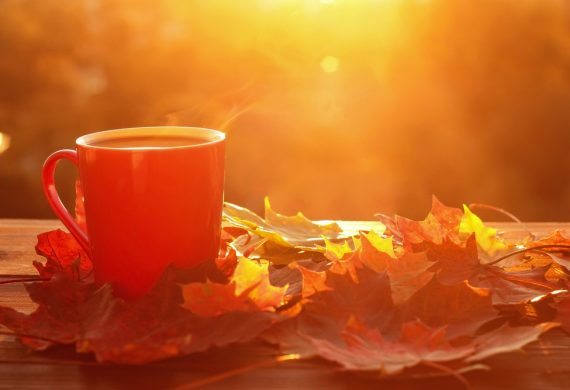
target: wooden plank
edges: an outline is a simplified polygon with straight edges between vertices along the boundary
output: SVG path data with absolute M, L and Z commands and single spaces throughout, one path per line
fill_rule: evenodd
M 36 254 L 34 249 L 37 242 L 37 235 L 43 232 L 59 228 L 63 228 L 62 224 L 56 220 L 33 220 L 11 219 L 2 219 L 0 222 L 0 275 L 35 275 L 36 271 L 32 264 L 33 261 L 41 258 Z

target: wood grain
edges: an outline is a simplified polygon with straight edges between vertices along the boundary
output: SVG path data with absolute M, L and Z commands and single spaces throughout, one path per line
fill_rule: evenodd
M 11 337 L 0 336 L 0 389 L 132 389 L 156 389 L 181 388 L 195 381 L 272 358 L 274 350 L 265 345 L 238 346 L 139 367 L 96 364 L 90 356 L 77 355 L 71 348 L 57 348 L 41 353 L 30 353 Z M 258 389 L 378 389 L 445 389 L 462 388 L 455 379 L 447 377 L 415 379 L 408 378 L 400 379 L 378 380 L 338 371 L 334 365 L 319 360 L 286 362 L 251 371 L 205 386 L 205 388 Z M 466 374 L 467 379 L 476 389 L 561 389 L 570 386 L 570 337 L 558 330 L 553 330 L 539 341 L 526 347 L 524 352 L 504 354 L 488 359 L 485 363 L 494 368 L 490 371 L 481 371 Z M 37 233 L 61 227 L 59 222 L 51 220 L 0 220 L 0 273 L 10 278 L 36 274 L 30 262 L 39 259 L 34 250 Z M 10 306 L 28 313 L 36 307 L 26 296 L 22 283 L 0 285 L 0 304 Z M 527 226 L 538 236 L 543 236 L 556 229 L 570 230 L 570 224 L 548 223 L 534 223 Z M 509 235 L 525 234 L 525 227 L 515 224 L 492 224 Z M 372 226 L 366 222 L 341 222 L 341 227 L 366 230 Z

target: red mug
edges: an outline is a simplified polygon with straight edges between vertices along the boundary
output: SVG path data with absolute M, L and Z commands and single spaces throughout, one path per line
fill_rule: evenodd
M 44 164 L 42 178 L 45 195 L 55 213 L 93 260 L 95 281 L 100 284 L 111 281 L 117 294 L 129 299 L 141 297 L 157 282 L 165 268 L 171 264 L 181 268 L 189 268 L 216 257 L 219 249 L 223 201 L 225 134 L 216 130 L 188 127 L 145 127 L 104 131 L 86 135 L 76 139 L 76 150 L 60 150 L 49 156 Z M 54 181 L 55 168 L 60 159 L 67 159 L 77 165 L 84 198 L 86 231 L 83 231 L 62 203 L 57 193 Z

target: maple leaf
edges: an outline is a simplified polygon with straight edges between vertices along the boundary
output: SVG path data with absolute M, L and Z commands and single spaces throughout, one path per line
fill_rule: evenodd
M 361 237 L 364 237 L 369 244 L 378 251 L 388 254 L 390 257 L 395 258 L 396 256 L 394 251 L 393 238 L 391 237 L 384 237 L 380 235 L 373 230 L 369 231 L 371 232 L 365 233 L 361 233 Z M 358 245 L 354 245 L 357 247 L 358 249 Z
M 324 339 L 313 339 L 312 342 L 318 354 L 326 359 L 336 362 L 346 369 L 364 371 L 375 371 L 385 375 L 394 375 L 408 368 L 413 367 L 424 362 L 447 362 L 465 358 L 474 351 L 474 346 L 466 345 L 455 347 L 449 344 L 445 336 L 445 330 L 441 328 L 437 329 L 430 328 L 419 321 L 409 322 L 402 324 L 400 338 L 396 341 L 387 341 L 377 329 L 370 329 L 352 319 L 347 325 L 343 332 L 344 343 L 334 343 Z
M 473 342 L 476 346 L 476 352 L 467 358 L 465 362 L 472 362 L 482 360 L 494 355 L 501 353 L 510 352 L 518 350 L 530 343 L 537 340 L 539 336 L 549 330 L 559 326 L 559 323 L 549 322 L 545 322 L 534 326 L 524 326 L 512 327 L 506 324 L 494 330 L 477 337 Z
M 193 283 L 187 284 L 182 287 L 185 308 L 199 315 L 206 316 L 214 316 L 233 311 L 250 311 L 265 310 L 272 311 L 277 306 L 283 304 L 283 300 L 287 287 L 272 286 L 269 280 L 268 262 L 259 262 L 242 257 L 238 261 L 229 283 L 225 284 L 215 283 L 208 281 L 204 283 Z
M 64 273 L 73 280 L 83 279 L 92 273 L 93 265 L 88 256 L 70 233 L 58 229 L 51 231 L 39 234 L 36 248 L 36 252 L 47 259 L 45 264 L 38 262 L 33 262 L 41 277 L 48 278 L 59 272 Z
M 426 324 L 432 327 L 445 327 L 448 337 L 453 338 L 461 336 L 470 336 L 479 329 L 482 325 L 495 319 L 499 313 L 493 306 L 490 291 L 485 289 L 475 288 L 464 282 L 450 286 L 442 284 L 436 279 L 432 279 L 425 287 L 418 291 L 402 308 L 403 318 L 407 320 L 419 319 Z
M 526 247 L 531 248 L 539 246 L 550 245 L 554 246 L 559 245 L 570 245 L 570 239 L 566 236 L 564 231 L 557 229 L 549 235 L 538 240 L 533 241 L 526 244 Z M 566 248 L 565 251 L 569 251 Z
M 399 338 L 394 341 L 387 341 L 378 330 L 369 328 L 351 319 L 347 324 L 343 334 L 344 342 L 340 343 L 324 339 L 311 339 L 317 354 L 329 360 L 335 361 L 345 369 L 363 371 L 375 371 L 385 375 L 395 375 L 407 368 L 411 368 L 420 364 L 456 362 L 455 366 L 468 364 L 485 359 L 496 354 L 514 351 L 519 349 L 538 338 L 541 334 L 558 325 L 554 323 L 545 323 L 532 327 L 518 327 L 514 328 L 506 325 L 476 338 L 467 343 L 455 346 L 449 343 L 445 328 L 432 328 L 427 326 L 420 321 L 407 322 L 402 324 Z
M 236 285 L 236 294 L 242 294 L 247 293 L 248 298 L 254 302 L 259 309 L 264 310 L 277 306 L 283 303 L 283 298 L 288 286 L 280 287 L 271 285 L 269 278 L 268 263 L 263 261 L 258 262 L 250 260 L 246 258 L 241 258 L 231 279 Z
M 552 253 L 548 252 L 543 252 L 545 256 L 549 257 L 551 260 L 557 264 L 562 267 L 568 272 L 570 271 L 570 259 L 566 257 L 558 256 Z
M 435 262 L 432 268 L 437 274 L 437 278 L 442 284 L 451 285 L 467 281 L 474 287 L 485 288 L 490 290 L 492 297 L 493 304 L 500 305 L 518 304 L 555 289 L 556 285 L 544 277 L 550 266 L 515 272 L 507 272 L 496 266 L 481 264 L 478 258 L 476 242 L 473 233 L 467 241 L 464 248 L 449 242 L 444 243 L 438 246 L 432 246 L 428 252 L 429 258 Z
M 512 305 L 522 303 L 530 300 L 536 297 L 557 289 L 558 287 L 557 283 L 547 280 L 545 276 L 550 266 L 536 268 L 528 271 L 512 272 L 506 272 L 498 267 L 492 266 L 482 266 L 479 272 L 469 279 L 469 282 L 472 286 L 489 289 L 492 294 L 492 300 L 494 305 Z
M 458 234 L 459 226 L 462 215 L 461 210 L 445 206 L 433 195 L 431 211 L 423 221 L 415 221 L 399 216 L 392 217 L 392 222 L 385 217 L 380 219 L 384 224 L 394 232 L 396 230 L 396 237 L 401 237 L 402 241 L 405 246 L 411 245 L 416 246 L 428 243 L 440 244 L 446 239 L 455 242 L 460 242 L 460 238 Z
M 334 223 L 322 224 L 318 224 L 307 219 L 301 212 L 294 216 L 285 216 L 278 213 L 272 209 L 268 198 L 265 198 L 265 220 L 247 209 L 226 202 L 224 205 L 224 217 L 225 221 L 239 227 L 246 229 L 252 233 L 285 247 L 301 247 L 306 250 L 321 251 L 317 248 L 316 244 L 322 243 L 322 236 L 332 239 L 347 237 L 342 235 L 342 230 L 338 224 Z
M 332 289 L 326 284 L 326 278 L 327 273 L 323 271 L 320 272 L 311 270 L 302 266 L 298 266 L 297 269 L 301 272 L 302 276 L 302 289 L 301 294 L 304 299 L 318 292 L 330 290 Z
M 323 249 L 325 255 L 328 259 L 333 261 L 342 260 L 345 256 L 345 255 L 353 253 L 354 249 L 350 247 L 350 246 L 347 240 L 344 240 L 340 243 L 335 243 L 323 236 L 323 239 L 325 243 L 325 247 Z
M 25 286 L 31 299 L 40 306 L 28 316 L 11 308 L 0 306 L 0 323 L 18 334 L 33 336 L 21 338 L 23 343 L 37 350 L 43 350 L 56 343 L 71 344 L 78 341 L 86 324 L 93 322 L 102 315 L 105 310 L 112 310 L 112 294 L 109 286 L 97 289 L 93 283 L 81 282 L 65 273 L 56 273 L 48 282 L 26 283 Z M 97 305 L 92 302 L 101 302 L 103 305 Z
M 464 209 L 464 214 L 459 227 L 459 233 L 475 234 L 478 245 L 489 254 L 492 255 L 499 251 L 505 250 L 508 246 L 497 236 L 497 229 L 486 227 L 480 218 L 476 215 L 465 205 L 463 205 Z
M 121 301 L 116 310 L 97 326 L 88 329 L 84 340 L 79 345 L 86 351 L 93 351 L 99 360 L 130 364 L 140 364 L 172 357 L 203 351 L 215 346 L 220 347 L 234 343 L 248 342 L 281 318 L 278 314 L 260 311 L 250 312 L 229 312 L 216 317 L 206 317 L 196 316 L 181 306 L 182 298 L 179 287 L 175 283 L 174 273 L 166 273 L 160 284 L 149 294 L 134 304 Z
M 383 239 L 379 245 L 377 238 L 372 235 L 361 234 L 360 248 L 357 253 L 349 260 L 354 264 L 361 264 L 373 270 L 378 273 L 386 272 L 389 278 L 393 304 L 400 305 L 406 301 L 418 290 L 427 284 L 433 276 L 432 272 L 428 270 L 433 264 L 427 257 L 426 252 L 414 253 L 406 253 L 399 258 L 395 258 L 391 240 Z M 335 271 L 331 266 L 331 271 Z
M 393 252 L 393 246 L 391 251 L 383 245 L 374 245 L 369 235 L 361 235 L 360 242 L 360 247 L 353 261 L 357 261 L 361 264 L 379 273 L 385 272 L 387 270 L 389 262 L 391 261 Z
M 340 275 L 328 272 L 326 278 L 326 285 L 328 289 L 322 290 L 310 296 L 304 306 L 303 311 L 299 316 L 299 333 L 316 334 L 324 333 L 327 326 L 322 327 L 318 324 L 327 324 L 332 333 L 340 331 L 348 319 L 352 316 L 369 326 L 381 329 L 390 324 L 396 313 L 391 297 L 390 282 L 385 272 L 380 274 L 366 268 L 356 269 L 358 283 L 348 275 Z
M 464 247 L 453 243 L 449 241 L 445 241 L 440 245 L 434 245 L 428 251 L 428 257 L 435 263 L 432 269 L 436 271 L 438 280 L 443 284 L 452 285 L 462 282 L 471 278 L 481 270 L 481 265 L 478 256 L 477 245 L 473 234 L 467 240 Z
M 97 287 L 93 284 L 70 279 L 64 274 L 57 274 L 49 281 L 26 284 L 32 299 L 40 305 L 30 316 L 5 307 L 0 307 L 0 323 L 22 336 L 21 341 L 35 350 L 42 350 L 54 344 L 75 344 L 78 352 L 93 352 L 98 360 L 128 364 L 140 364 L 205 350 L 213 346 L 222 346 L 232 343 L 249 341 L 280 319 L 279 315 L 263 311 L 226 313 L 214 318 L 200 317 L 181 307 L 182 297 L 173 272 L 170 268 L 151 292 L 136 302 L 127 302 L 114 296 L 109 285 Z
M 315 292 L 306 299 L 299 315 L 287 321 L 280 322 L 262 335 L 266 341 L 278 345 L 282 353 L 298 354 L 306 358 L 317 353 L 311 340 L 328 340 L 332 342 L 340 342 L 342 338 L 342 330 L 349 319 L 354 318 L 375 329 L 388 329 L 393 321 L 397 321 L 395 308 L 391 300 L 389 281 L 385 273 L 379 274 L 367 268 L 356 269 L 358 283 L 347 274 L 341 275 L 327 272 L 325 288 Z
M 433 278 L 433 273 L 427 270 L 434 264 L 429 261 L 425 252 L 419 253 L 408 253 L 397 259 L 392 259 L 389 263 L 387 270 L 388 276 L 390 280 L 390 287 L 394 304 L 400 305 L 409 300 L 415 293 L 426 285 Z

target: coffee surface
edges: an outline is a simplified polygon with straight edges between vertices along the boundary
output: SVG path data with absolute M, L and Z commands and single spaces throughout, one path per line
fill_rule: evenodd
M 189 146 L 201 144 L 208 142 L 210 140 L 203 138 L 173 135 L 157 135 L 155 136 L 131 136 L 96 140 L 88 143 L 90 145 L 98 147 L 113 148 L 165 148 L 172 147 Z

